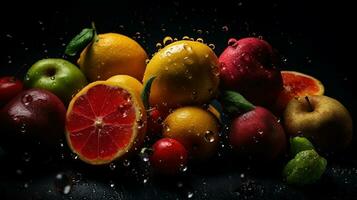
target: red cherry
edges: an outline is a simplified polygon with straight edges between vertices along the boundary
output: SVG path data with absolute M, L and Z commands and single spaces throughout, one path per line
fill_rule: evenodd
M 11 100 L 14 97 L 20 92 L 21 92 L 23 88 L 23 84 L 22 81 L 19 80 L 14 77 L 10 76 L 0 77 L 0 107 L 1 107 Z
M 185 166 L 187 162 L 187 151 L 183 145 L 181 143 L 174 139 L 168 138 L 162 138 L 155 143 L 152 148 L 153 148 L 153 152 L 151 156 L 150 157 L 150 161 L 152 166 L 156 172 L 163 174 L 169 175 L 173 175 L 179 173 L 180 169 L 185 167 Z

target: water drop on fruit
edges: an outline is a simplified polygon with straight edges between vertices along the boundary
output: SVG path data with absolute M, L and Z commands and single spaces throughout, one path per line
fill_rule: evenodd
M 238 44 L 237 45 L 237 40 L 233 38 L 232 38 L 228 40 L 228 46 L 236 47 Z
M 51 80 L 55 80 L 55 76 L 51 76 L 50 78 Z
M 166 36 L 163 40 L 163 45 L 165 46 L 173 42 L 173 41 L 172 37 L 168 36 Z
M 209 130 L 207 132 L 206 130 L 204 137 L 205 141 L 211 143 L 215 141 L 215 133 Z
M 27 94 L 23 96 L 21 100 L 24 105 L 28 105 L 33 101 L 33 97 L 31 95 Z
M 147 65 L 150 61 L 150 59 L 146 59 L 145 62 Z
M 156 46 L 156 48 L 161 49 L 162 48 L 162 44 L 161 43 L 157 43 Z
M 204 32 L 200 29 L 198 29 L 197 32 L 198 34 L 202 34 Z
M 204 40 L 201 38 L 197 38 L 196 41 L 202 43 L 204 43 Z
M 215 45 L 211 43 L 212 44 L 207 45 L 213 50 L 215 49 Z
M 183 35 L 182 40 L 190 40 L 190 37 L 188 36 L 184 36 Z

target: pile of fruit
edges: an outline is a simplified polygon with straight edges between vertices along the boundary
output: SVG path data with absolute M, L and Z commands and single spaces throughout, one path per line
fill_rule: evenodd
M 237 158 L 247 158 L 255 162 L 273 162 L 279 159 L 291 159 L 284 168 L 283 175 L 288 183 L 300 185 L 312 183 L 319 179 L 326 167 L 327 161 L 322 156 L 334 152 L 341 152 L 351 143 L 352 133 L 352 120 L 346 108 L 338 101 L 330 97 L 324 96 L 324 87 L 320 81 L 313 77 L 295 71 L 280 71 L 278 64 L 279 59 L 270 44 L 260 38 L 229 39 L 227 47 L 218 58 L 214 51 L 200 39 L 196 41 L 190 39 L 176 40 L 166 37 L 162 48 L 149 59 L 146 52 L 137 42 L 126 36 L 115 33 L 97 34 L 95 28 L 89 28 L 84 30 L 67 45 L 65 53 L 73 57 L 81 52 L 77 63 L 79 67 L 63 59 L 44 59 L 37 62 L 28 70 L 23 82 L 13 77 L 4 77 L 0 79 L 0 96 L 1 146 L 9 152 L 30 151 L 37 153 L 54 151 L 59 145 L 61 140 L 66 140 L 69 148 L 83 161 L 92 165 L 105 165 L 129 158 L 143 150 L 150 152 L 149 159 L 152 169 L 159 174 L 174 175 L 180 172 L 181 168 L 194 163 L 203 163 L 217 154 L 218 145 L 224 143 Z

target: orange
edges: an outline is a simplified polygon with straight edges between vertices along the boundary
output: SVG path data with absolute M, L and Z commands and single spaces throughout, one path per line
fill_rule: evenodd
M 200 42 L 183 40 L 172 43 L 165 47 L 155 54 L 148 64 L 144 76 L 143 83 L 145 83 L 152 77 L 156 77 L 151 87 L 150 102 L 151 106 L 153 106 L 173 108 L 185 105 L 202 104 L 207 102 L 216 95 L 218 89 L 219 79 L 218 61 L 217 57 L 210 47 Z
M 219 129 L 219 125 L 218 121 L 214 115 L 208 111 L 198 107 L 189 106 L 177 109 L 167 116 L 163 123 L 163 136 L 175 139 L 182 143 L 189 152 L 189 154 L 192 159 L 200 161 L 205 160 L 213 156 L 217 151 L 219 141 L 219 137 L 218 133 Z
M 105 80 L 115 75 L 122 74 L 131 76 L 141 81 L 145 70 L 147 55 L 145 51 L 137 42 L 130 38 L 126 36 L 120 34 L 114 33 L 107 33 L 105 34 L 99 34 L 98 39 L 86 47 L 81 53 L 79 58 L 78 63 L 81 69 L 86 76 L 90 81 Z
M 72 151 L 78 155 L 81 160 L 94 165 L 106 164 L 123 157 L 137 148 L 142 142 L 144 138 L 146 129 L 146 113 L 140 98 L 133 89 L 119 83 L 107 81 L 97 81 L 88 85 L 79 92 L 71 101 L 68 108 L 66 116 L 66 135 L 67 141 Z
M 323 95 L 324 93 L 324 87 L 322 83 L 317 79 L 309 75 L 294 71 L 281 71 L 281 73 L 283 81 L 283 90 L 278 97 L 276 103 L 276 110 L 280 113 L 283 111 L 289 102 L 291 100 L 295 97 L 298 97 L 312 95 Z
M 127 86 L 131 88 L 140 95 L 143 88 L 143 86 L 140 81 L 130 76 L 126 75 L 116 75 L 106 80 L 108 81 L 115 82 L 119 84 Z

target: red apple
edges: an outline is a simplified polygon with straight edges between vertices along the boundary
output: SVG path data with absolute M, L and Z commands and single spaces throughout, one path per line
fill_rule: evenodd
M 8 102 L 20 92 L 22 91 L 23 87 L 23 83 L 19 80 L 12 76 L 6 76 L 0 78 L 0 107 L 4 106 L 7 102 Z
M 29 151 L 36 150 L 37 147 L 46 147 L 53 148 L 59 146 L 59 139 L 64 136 L 64 125 L 66 110 L 64 105 L 57 96 L 45 90 L 39 89 L 31 89 L 22 92 L 15 97 L 1 110 L 0 115 L 1 144 L 5 149 L 16 152 L 18 150 L 22 151 L 23 150 Z
M 220 79 L 223 86 L 227 89 L 237 91 L 254 104 L 257 105 L 270 107 L 275 101 L 278 95 L 283 88 L 282 78 L 280 72 L 276 67 L 276 56 L 270 44 L 263 40 L 258 38 L 245 38 L 238 40 L 233 38 L 229 40 L 228 45 L 229 45 L 219 57 L 220 67 Z
M 251 157 L 256 159 L 269 160 L 274 160 L 285 151 L 286 145 L 286 137 L 283 129 L 277 118 L 269 111 L 262 107 L 255 107 L 255 108 L 241 115 L 233 120 L 231 126 L 229 136 L 229 141 L 232 146 L 238 154 L 244 157 Z

